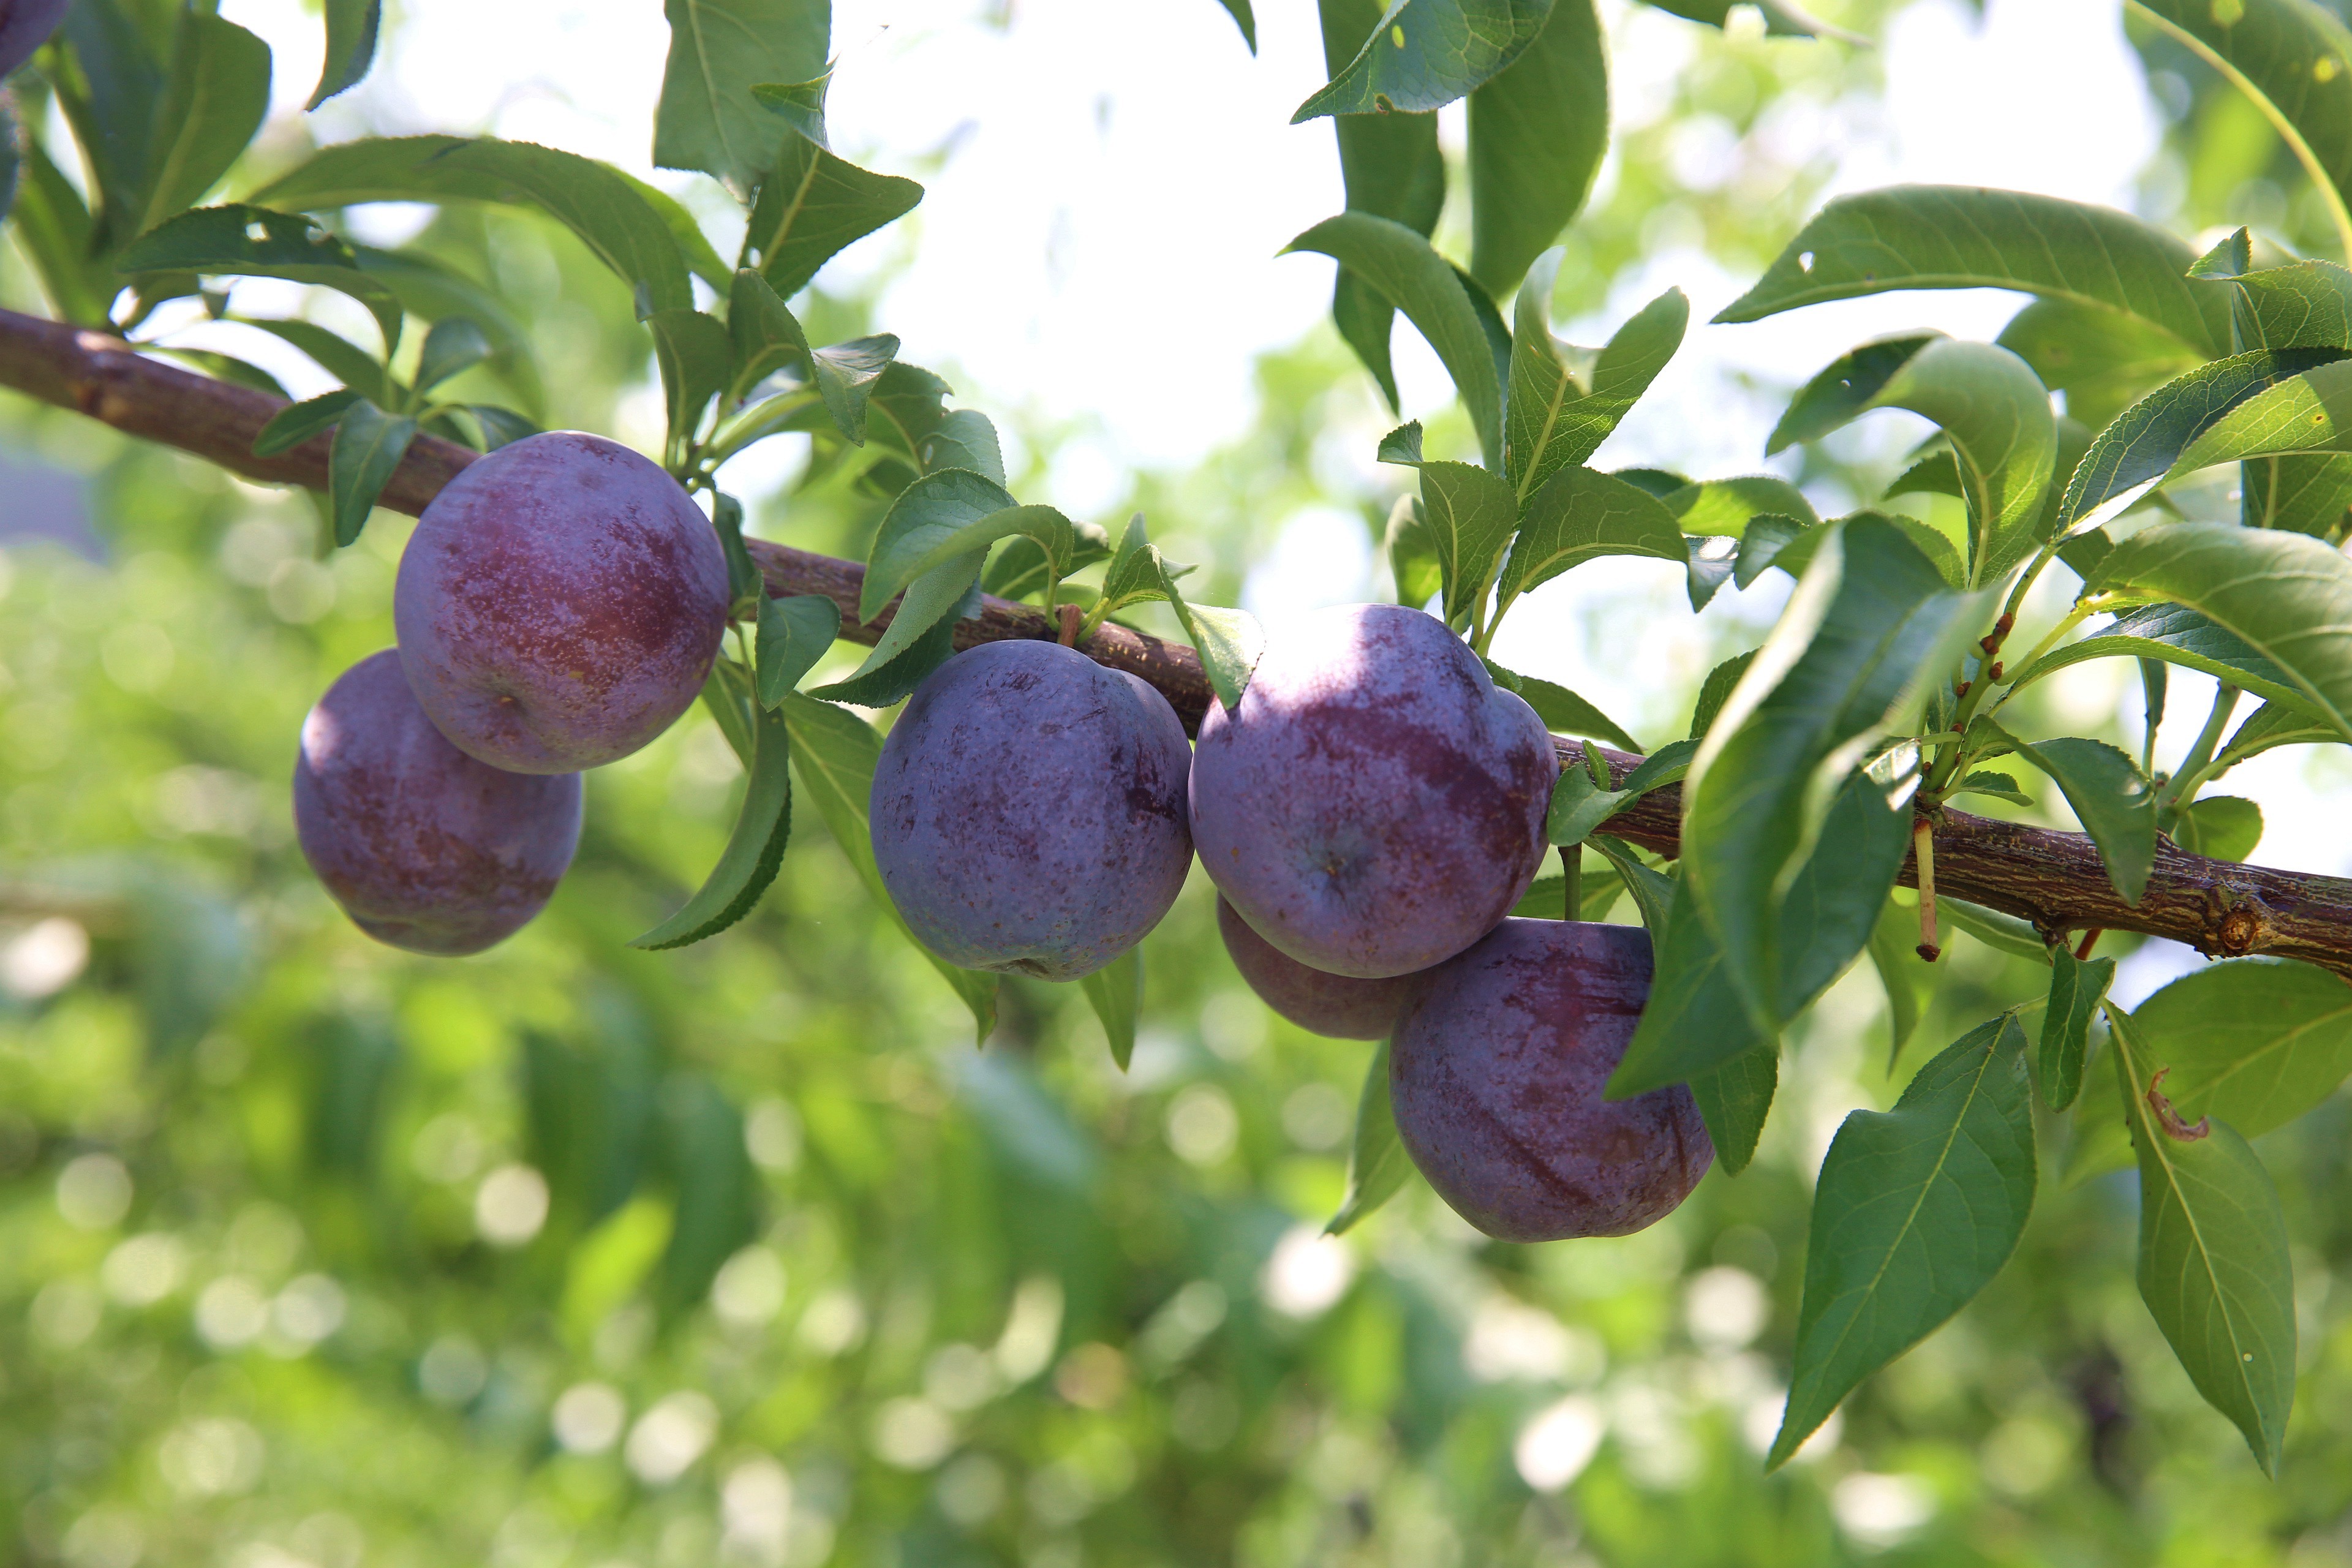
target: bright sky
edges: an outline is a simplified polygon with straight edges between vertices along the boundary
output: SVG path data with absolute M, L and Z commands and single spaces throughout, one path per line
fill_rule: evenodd
M 912 219 L 844 253 L 835 279 L 897 268 L 877 315 L 913 360 L 948 372 L 972 404 L 1070 431 L 1039 500 L 1089 517 L 1117 503 L 1134 468 L 1181 468 L 1251 427 L 1254 359 L 1314 331 L 1328 304 L 1329 262 L 1277 254 L 1291 237 L 1343 205 L 1328 125 L 1286 121 L 1324 75 L 1311 4 L 1262 3 L 1255 60 L 1215 0 L 1117 5 L 1096 0 L 835 0 L 831 132 L 837 150 L 867 166 L 921 178 L 929 194 Z M 1961 0 L 1921 0 L 1897 16 L 1884 37 L 1885 101 L 1772 119 L 1776 161 L 1796 167 L 1825 149 L 1838 159 L 1833 192 L 1909 180 L 1999 185 L 2124 206 L 2158 141 L 2158 123 L 2112 4 L 1990 0 L 1981 22 Z M 690 195 L 719 225 L 728 216 L 706 181 L 650 169 L 650 127 L 668 34 L 654 0 L 406 0 L 377 75 L 316 117 L 323 137 L 475 129 L 600 156 Z M 1595 463 L 1654 463 L 1704 476 L 1756 470 L 1776 407 L 1740 387 L 1743 374 L 1787 384 L 1874 332 L 1923 325 L 1990 337 L 2017 305 L 2016 296 L 1978 291 L 1899 295 L 1813 309 L 1741 327 L 1695 325 L 1681 353 Z M 1719 653 L 1752 643 L 1779 606 L 1771 589 L 1722 595 L 1693 637 L 1679 572 L 1658 563 L 1600 562 L 1530 598 L 1503 632 L 1498 658 L 1568 680 L 1646 737 L 1665 738 L 1661 672 L 1694 679 Z M 1245 599 L 1263 615 L 1367 596 L 1374 586 L 1370 548 L 1351 514 L 1326 508 L 1266 521 L 1266 547 Z M 2231 781 L 2271 808 L 2264 862 L 2352 871 L 2352 838 L 2318 809 L 2304 752 L 2273 752 Z M 1624 0 L 1602 0 L 1621 115 L 1684 68 L 1696 44 L 1693 26 Z M 1562 324 L 1585 342 L 1670 283 L 1689 292 L 1699 324 L 1747 285 L 1693 250 L 1667 247 L 1614 285 L 1605 321 Z M 295 109 L 318 74 L 318 23 L 294 0 L 225 0 L 222 13 L 264 34 L 277 49 L 280 108 Z M 1395 339 L 1408 416 L 1443 408 L 1452 390 L 1426 346 L 1402 327 Z M 2070 705 L 2085 719 L 2137 705 L 2117 665 L 2069 672 Z M 1368 396 L 1360 437 L 1335 444 L 1355 470 L 1386 489 L 1399 481 L 1370 460 L 1383 417 Z M 1687 151 L 1688 178 L 1718 178 L 1738 150 L 1696 137 Z M 2204 704 L 2196 679 L 2175 679 L 2176 730 L 2192 731 Z M 1901 415 L 1878 415 L 1886 439 L 1908 438 Z M 761 476 L 730 468 L 734 486 L 757 489 Z

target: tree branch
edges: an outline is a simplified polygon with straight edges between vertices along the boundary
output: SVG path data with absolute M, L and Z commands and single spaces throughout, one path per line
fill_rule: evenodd
M 1946 808 L 1933 822 L 1938 890 L 2032 921 L 2053 942 L 2063 931 L 2097 927 L 2168 937 L 2216 955 L 2267 954 L 2302 959 L 2352 975 L 2352 880 L 2273 870 L 2197 857 L 2159 839 L 2154 871 L 2138 906 L 2123 904 L 2086 836 L 2000 822 Z M 329 439 L 323 436 L 267 460 L 251 456 L 251 441 L 283 404 L 268 395 L 162 363 L 112 336 L 0 310 L 0 383 L 132 435 L 176 447 L 251 479 L 323 489 L 328 479 Z M 1094 659 L 1140 676 L 1167 696 L 1191 732 L 1213 697 L 1192 648 L 1107 623 L 1081 647 Z M 772 595 L 825 595 L 843 607 L 845 637 L 870 645 L 888 625 L 895 605 L 868 624 L 856 622 L 862 565 L 762 541 L 746 541 Z M 419 435 L 381 496 L 382 506 L 415 515 L 478 454 L 451 442 Z M 1609 823 L 1610 832 L 1669 857 L 1679 851 L 1680 790 L 1672 786 L 1650 794 Z M 978 616 L 954 628 L 957 647 L 1008 638 L 1054 639 L 1057 629 L 1041 609 L 990 596 Z M 1629 773 L 1641 758 L 1601 747 L 1615 780 Z M 1555 738 L 1563 766 L 1583 766 L 1584 743 Z M 1907 858 L 1900 880 L 1916 885 Z

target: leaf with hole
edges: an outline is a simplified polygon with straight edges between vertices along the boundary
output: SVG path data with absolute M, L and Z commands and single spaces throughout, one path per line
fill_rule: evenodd
M 234 204 L 186 212 L 142 235 L 117 256 L 117 268 L 123 272 L 178 271 L 214 276 L 262 277 L 327 287 L 350 296 L 369 310 L 380 330 L 387 357 L 399 343 L 403 312 L 397 299 L 383 282 L 362 272 L 349 248 L 329 232 L 305 217 L 250 205 Z

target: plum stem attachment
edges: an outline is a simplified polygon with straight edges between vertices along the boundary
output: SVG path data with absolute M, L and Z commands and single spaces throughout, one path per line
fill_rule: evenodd
M 1077 605 L 1064 604 L 1057 606 L 1056 615 L 1059 624 L 1058 642 L 1061 647 L 1075 648 L 1083 617 L 1083 612 Z
M 2104 928 L 2094 927 L 2085 931 L 2079 944 L 2074 951 L 2074 956 L 2078 962 L 2087 960 L 2095 945 L 2104 932 Z
M 1560 845 L 1559 854 L 1564 874 L 1564 893 L 1563 920 L 1572 921 L 1580 919 L 1581 906 L 1580 879 L 1582 852 L 1580 844 Z
M 1940 955 L 1934 879 L 1932 823 L 1924 815 L 1915 822 L 1914 839 L 1917 880 L 1921 940 L 1916 950 L 1923 961 L 1933 964 Z

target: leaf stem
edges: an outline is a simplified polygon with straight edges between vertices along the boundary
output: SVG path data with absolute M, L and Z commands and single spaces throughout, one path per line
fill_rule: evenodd
M 2242 692 L 2226 682 L 2220 684 L 2209 717 L 2183 763 L 2158 797 L 2158 812 L 2176 810 L 2184 798 L 2194 800 L 2194 789 L 2208 771 L 2222 734 Z
M 1581 869 L 1581 845 L 1564 845 L 1559 849 L 1564 874 L 1564 896 L 1563 921 L 1573 921 L 1580 919 L 1581 908 L 1580 879 Z

